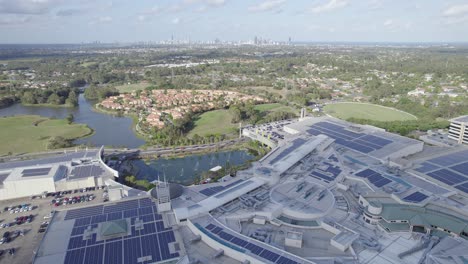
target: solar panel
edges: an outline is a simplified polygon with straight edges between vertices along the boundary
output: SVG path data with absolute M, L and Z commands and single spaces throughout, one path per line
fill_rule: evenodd
M 51 169 L 50 167 L 48 168 L 42 168 L 28 169 L 24 169 L 22 172 L 22 177 L 26 177 L 39 176 L 48 175 Z
M 141 237 L 142 249 L 143 256 L 149 256 L 151 255 L 153 263 L 154 262 L 160 261 L 162 260 L 159 247 L 158 236 L 155 234 L 151 235 Z
M 83 264 L 84 259 L 85 255 L 85 248 L 81 248 L 81 249 L 67 251 L 64 262 L 64 264 Z
M 103 260 L 104 252 L 103 253 L 104 245 L 97 245 L 95 246 L 87 247 L 85 253 L 85 262 L 83 263 L 90 264 L 102 264 Z
M 468 177 L 468 162 L 467 162 L 460 164 L 451 167 L 449 168 L 455 171 L 458 172 L 463 175 Z M 467 158 L 468 160 L 468 157 Z
M 462 176 L 446 169 L 442 169 L 435 171 L 427 174 L 427 175 L 444 183 L 448 185 L 454 185 L 462 182 L 468 180 L 468 178 Z
M 466 157 L 468 157 L 468 151 L 460 151 L 462 152 L 458 152 L 446 155 L 428 160 L 429 161 L 432 163 L 443 166 L 450 166 L 458 163 L 465 162 L 466 162 Z
M 372 175 L 377 174 L 378 174 L 378 173 L 370 169 L 366 169 L 360 172 L 356 173 L 355 174 L 355 175 L 361 177 L 366 178 Z
M 310 175 L 311 176 L 316 178 L 326 180 L 324 181 L 330 182 L 334 180 L 334 178 L 328 176 L 316 171 L 312 171 Z
M 87 216 L 92 216 L 102 214 L 103 209 L 103 205 L 99 205 L 97 206 L 87 207 L 85 208 L 75 209 L 67 211 L 67 213 L 65 217 L 65 220 L 67 220 L 79 218 Z
M 117 242 L 106 243 L 105 246 L 105 251 L 104 264 L 123 264 L 123 242 L 121 241 L 115 241 Z
M 418 191 L 409 195 L 402 199 L 409 202 L 419 203 L 429 197 L 428 196 Z
M 466 193 L 468 193 L 468 183 L 463 183 L 465 184 L 461 184 L 457 186 L 454 187 Z
M 292 145 L 289 147 L 285 149 L 269 162 L 271 164 L 273 164 L 282 159 L 298 148 L 300 146 L 307 142 L 307 141 L 301 138 L 297 138 L 292 141 Z
M 426 173 L 440 168 L 440 167 L 430 163 L 426 162 L 425 162 L 420 165 L 421 166 L 415 169 L 415 170 L 421 173 Z
M 127 264 L 138 264 L 138 263 L 137 259 L 141 257 L 142 256 L 141 247 L 141 242 L 140 238 L 132 238 L 124 240 L 123 239 L 124 263 Z
M 152 262 L 166 260 L 179 257 L 179 252 L 171 253 L 169 249 L 169 244 L 175 242 L 175 235 L 171 227 L 165 228 L 160 214 L 154 213 L 153 209 L 154 205 L 151 199 L 145 198 L 141 199 L 125 201 L 99 208 L 94 207 L 71 210 L 65 215 L 71 219 L 75 219 L 75 225 L 68 243 L 69 250 L 66 255 L 67 260 L 71 259 L 70 255 L 72 250 L 79 249 L 83 249 L 82 254 L 86 257 L 80 263 L 110 263 L 114 264 L 127 263 L 137 263 L 138 258 L 144 256 L 151 256 Z M 89 226 L 96 228 L 100 222 L 124 218 L 131 218 L 130 234 L 123 237 L 97 241 L 97 234 L 92 234 L 91 238 L 87 240 L 83 240 L 83 233 Z M 143 221 L 143 229 L 137 231 L 134 225 L 137 217 Z M 101 214 L 91 216 L 88 214 L 95 214 L 97 211 Z M 102 212 L 107 210 L 109 213 Z M 82 214 L 87 215 L 85 218 Z M 70 211 L 74 211 L 69 215 Z

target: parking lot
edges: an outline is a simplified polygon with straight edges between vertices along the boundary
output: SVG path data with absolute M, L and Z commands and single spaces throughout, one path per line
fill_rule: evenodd
M 106 191 L 104 188 L 94 188 L 94 190 L 90 189 L 86 190 L 82 189 L 50 194 L 47 195 L 2 201 L 0 203 L 0 238 L 6 243 L 0 244 L 0 263 L 19 263 L 17 264 L 31 263 L 34 251 L 37 249 L 42 238 L 47 229 L 50 220 L 51 212 L 92 205 L 103 202 L 104 200 L 103 196 Z M 14 254 L 12 255 L 8 252 L 14 247 Z

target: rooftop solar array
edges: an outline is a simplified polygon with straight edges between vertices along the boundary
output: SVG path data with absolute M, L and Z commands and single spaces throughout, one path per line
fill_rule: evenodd
M 219 186 L 209 187 L 201 190 L 200 193 L 207 196 L 211 196 L 222 191 L 235 185 L 243 181 L 244 180 L 237 180 L 225 186 Z
M 392 181 L 387 178 L 382 176 L 383 175 L 379 173 L 370 169 L 366 169 L 354 174 L 356 175 L 355 176 L 366 178 L 370 183 L 379 188 L 384 186 L 392 182 Z
M 71 173 L 70 178 L 84 178 L 94 176 L 98 176 L 104 173 L 106 171 L 97 165 L 84 165 L 86 166 L 82 166 L 74 167 Z
M 156 207 L 152 201 L 148 198 L 143 199 L 126 201 L 107 206 L 102 205 L 68 211 L 65 218 L 66 220 L 75 219 L 74 227 L 70 237 L 64 263 L 69 264 L 87 264 L 91 263 L 102 264 L 146 264 L 173 259 L 179 257 L 179 253 L 170 251 L 169 244 L 176 241 L 174 232 L 172 228 L 164 227 L 162 216 L 156 212 Z M 97 241 L 97 235 L 93 234 L 86 240 L 84 236 L 85 231 L 89 228 L 97 228 L 99 223 L 120 219 L 129 219 L 130 223 L 129 228 L 131 233 L 120 237 Z M 143 228 L 138 230 L 135 224 L 138 218 L 143 222 Z
M 226 232 L 223 228 L 211 223 L 204 227 L 197 223 L 194 225 L 211 238 L 222 244 L 226 246 L 242 253 L 250 252 L 250 253 L 255 255 L 259 258 L 266 263 L 291 264 L 297 264 L 300 263 L 292 259 L 288 256 L 278 253 L 259 245 L 259 244 L 250 242 L 245 240 L 241 237 L 236 236 Z
M 52 168 L 48 167 L 46 168 L 42 168 L 26 169 L 22 171 L 22 177 L 26 177 L 41 176 L 48 175 L 51 169 Z
M 328 122 L 319 122 L 311 126 L 312 127 L 306 131 L 310 134 L 315 135 L 323 134 L 329 137 L 334 139 L 336 143 L 346 147 L 357 151 L 363 153 L 368 153 L 373 151 L 378 150 L 389 144 L 393 142 L 393 141 L 376 136 L 363 133 L 358 133 L 346 130 L 345 127 L 335 124 Z
M 269 164 L 273 164 L 282 159 L 288 155 L 300 146 L 307 142 L 307 140 L 301 138 L 297 138 L 292 141 L 292 145 L 289 147 L 285 149 L 279 154 L 269 162 Z
M 340 167 L 336 166 L 333 165 L 327 162 L 322 163 L 327 166 L 327 170 L 315 169 L 308 175 L 310 176 L 318 179 L 323 180 L 328 183 L 336 179 L 336 178 L 342 171 Z
M 78 152 L 73 152 L 65 154 L 52 157 L 31 160 L 19 161 L 12 162 L 0 163 L 0 170 L 8 170 L 19 167 L 24 167 L 42 165 L 46 165 L 56 163 L 68 162 L 74 159 L 87 158 L 93 157 L 93 158 L 97 156 L 98 151 L 82 151 Z
M 468 183 L 468 150 L 464 150 L 466 151 L 462 151 L 445 155 L 428 160 L 420 164 L 418 168 L 415 168 L 415 171 L 426 174 L 426 175 L 446 184 L 454 187 L 468 194 L 468 188 L 464 188 L 464 183 Z
M 403 200 L 408 202 L 417 203 L 421 202 L 427 198 L 429 197 L 425 194 L 418 191 L 417 191 L 403 198 Z

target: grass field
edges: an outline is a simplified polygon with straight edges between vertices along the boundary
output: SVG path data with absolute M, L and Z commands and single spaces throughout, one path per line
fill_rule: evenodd
M 144 88 L 151 86 L 150 84 L 146 83 L 135 83 L 137 84 L 132 84 L 116 86 L 115 88 L 121 93 L 129 93 L 134 91 L 146 89 Z
M 346 120 L 350 118 L 368 119 L 372 120 L 381 121 L 393 121 L 414 120 L 418 118 L 408 113 L 391 108 L 381 106 L 373 104 L 355 103 L 336 103 L 334 104 L 329 104 L 324 107 L 324 111 L 328 114 L 335 117 Z
M 196 134 L 202 136 L 210 134 L 228 134 L 233 132 L 237 128 L 238 124 L 231 124 L 232 117 L 231 113 L 227 110 L 221 109 L 223 110 L 217 110 L 206 112 L 200 115 L 197 119 L 194 124 L 194 128 L 188 134 L 190 137 Z
M 272 103 L 268 104 L 260 104 L 255 106 L 255 109 L 261 112 L 270 112 L 281 111 L 290 112 L 294 112 L 294 109 L 288 106 L 285 106 L 281 104 L 277 103 Z
M 15 154 L 29 152 L 45 151 L 49 138 L 59 136 L 70 139 L 80 138 L 91 133 L 91 129 L 82 124 L 73 124 L 69 125 L 65 119 L 50 119 L 36 115 L 32 116 L 28 116 L 19 116 L 0 118 L 0 155 L 4 155 L 10 152 Z

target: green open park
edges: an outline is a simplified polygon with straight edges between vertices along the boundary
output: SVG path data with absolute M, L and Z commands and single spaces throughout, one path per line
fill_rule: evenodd
M 215 110 L 203 113 L 196 118 L 194 123 L 194 127 L 189 133 L 190 137 L 196 134 L 203 136 L 211 134 L 229 134 L 234 132 L 238 125 L 238 124 L 231 124 L 232 115 L 228 110 L 222 109 L 220 110 Z
M 334 117 L 346 120 L 351 118 L 364 119 L 379 121 L 395 121 L 416 120 L 417 118 L 413 115 L 396 109 L 373 104 L 361 103 L 354 103 L 351 102 L 347 103 L 337 103 L 329 104 L 324 107 L 324 112 Z
M 86 136 L 92 133 L 91 129 L 85 125 L 81 124 L 68 124 L 68 121 L 64 119 L 51 119 L 35 115 L 25 115 L 23 116 L 17 116 L 0 118 L 0 155 L 13 154 L 17 154 L 31 152 L 46 151 L 50 139 L 56 137 L 62 137 L 66 139 L 74 139 Z

